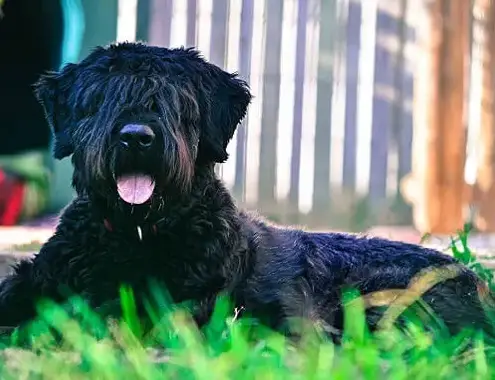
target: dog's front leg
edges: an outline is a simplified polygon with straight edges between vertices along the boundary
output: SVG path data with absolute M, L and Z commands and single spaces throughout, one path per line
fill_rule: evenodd
M 17 327 L 32 319 L 36 316 L 36 302 L 40 294 L 40 289 L 35 286 L 34 280 L 32 274 L 33 268 L 33 264 L 31 260 L 25 260 L 17 264 L 15 268 L 15 272 L 4 279 L 0 284 L 0 332 Z
M 192 311 L 192 317 L 194 321 L 197 325 L 199 329 L 206 325 L 210 320 L 215 306 L 216 296 L 211 296 L 202 299 L 196 303 Z

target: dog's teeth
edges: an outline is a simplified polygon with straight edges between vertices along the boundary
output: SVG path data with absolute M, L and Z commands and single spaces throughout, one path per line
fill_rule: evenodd
M 140 226 L 137 226 L 137 230 L 139 239 L 141 242 L 143 237 L 142 234 L 142 230 Z

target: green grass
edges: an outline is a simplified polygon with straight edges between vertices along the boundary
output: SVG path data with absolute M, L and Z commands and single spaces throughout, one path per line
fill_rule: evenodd
M 154 297 L 147 305 L 148 312 L 155 325 L 151 331 L 144 329 L 136 315 L 132 290 L 124 287 L 121 292 L 121 302 L 124 316 L 123 320 L 102 320 L 79 299 L 71 299 L 70 311 L 47 301 L 39 306 L 40 318 L 25 330 L 3 340 L 0 355 L 0 379 L 162 379 L 166 378 L 203 379 L 356 379 L 495 379 L 495 346 L 484 341 L 482 336 L 467 331 L 454 338 L 447 337 L 439 321 L 430 318 L 426 324 L 431 328 L 426 332 L 418 318 L 410 317 L 404 330 L 385 324 L 383 330 L 373 336 L 367 331 L 363 315 L 367 300 L 351 290 L 345 294 L 346 304 L 344 337 L 342 346 L 334 346 L 323 334 L 323 327 L 302 321 L 293 321 L 292 327 L 302 335 L 297 341 L 291 341 L 245 317 L 237 319 L 227 298 L 219 297 L 212 321 L 200 332 L 191 321 L 187 305 L 172 305 L 164 292 L 156 289 Z M 459 237 L 460 248 L 452 247 L 452 254 L 479 273 L 493 287 L 493 274 L 476 261 L 467 244 L 467 231 L 462 231 Z M 30 349 L 20 348 L 28 342 Z M 62 338 L 56 341 L 54 331 Z

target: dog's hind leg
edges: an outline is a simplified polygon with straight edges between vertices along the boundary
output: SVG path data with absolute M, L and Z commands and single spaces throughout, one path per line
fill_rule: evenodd
M 490 310 L 493 306 L 487 300 L 480 292 L 486 285 L 467 272 L 462 274 L 458 278 L 448 280 L 436 286 L 428 291 L 423 297 L 426 303 L 431 309 L 444 323 L 451 333 L 456 334 L 467 328 L 479 331 L 483 331 L 486 336 L 491 338 L 495 338 L 495 326 L 493 322 Z
M 428 329 L 435 327 L 443 329 L 445 327 L 449 334 L 455 335 L 466 329 L 484 332 L 487 337 L 495 337 L 495 327 L 490 318 L 490 309 L 494 307 L 488 301 L 492 296 L 487 286 L 472 273 L 468 271 L 463 271 L 456 277 L 441 282 L 432 287 L 422 294 L 408 296 L 408 290 L 405 290 L 405 296 L 400 301 L 398 297 L 392 304 L 385 307 L 371 308 L 367 311 L 367 320 L 372 329 L 386 326 L 387 322 L 394 321 L 395 325 L 404 327 L 408 320 L 415 319 L 422 322 L 423 326 Z

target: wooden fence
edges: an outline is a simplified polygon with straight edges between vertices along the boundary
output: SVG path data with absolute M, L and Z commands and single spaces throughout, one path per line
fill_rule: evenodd
M 424 16 L 426 2 L 417 0 L 118 0 L 117 40 L 142 40 L 161 46 L 197 46 L 210 61 L 232 71 L 236 71 L 249 82 L 255 97 L 248 114 L 229 146 L 230 159 L 218 169 L 240 203 L 279 221 L 304 224 L 311 227 L 361 230 L 375 224 L 412 224 L 412 208 L 402 197 L 401 182 L 411 171 L 413 159 L 413 89 L 417 58 L 421 53 L 416 45 L 418 20 Z M 475 183 L 476 162 L 474 145 L 479 132 L 475 125 L 482 112 L 475 106 L 469 108 L 466 169 L 465 179 L 469 185 Z M 469 62 L 471 83 L 478 83 L 473 56 Z M 475 86 L 471 85 L 466 92 L 466 99 L 472 99 Z M 476 43 L 472 43 L 471 50 L 476 50 Z

